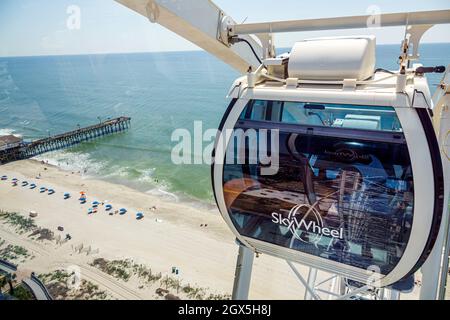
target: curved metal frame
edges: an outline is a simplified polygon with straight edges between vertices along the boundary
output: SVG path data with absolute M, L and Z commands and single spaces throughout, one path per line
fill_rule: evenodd
M 414 184 L 414 209 L 411 236 L 403 255 L 396 267 L 387 275 L 379 275 L 380 286 L 387 286 L 400 280 L 418 268 L 431 250 L 433 239 L 429 240 L 433 227 L 433 220 L 419 212 L 434 212 L 435 194 L 434 188 L 435 184 L 433 163 L 430 153 L 422 150 L 429 148 L 428 139 L 437 139 L 429 136 L 430 132 L 426 132 L 422 126 L 421 120 L 416 109 L 412 108 L 394 106 L 405 134 L 410 154 Z M 264 252 L 285 259 L 298 262 L 326 271 L 338 274 L 359 282 L 366 282 L 374 274 L 366 270 L 346 265 L 276 245 L 253 239 L 240 235 L 231 220 L 223 197 L 223 164 L 213 163 L 213 182 L 217 204 L 224 219 L 237 237 L 244 245 L 257 252 Z M 251 94 L 247 94 L 242 98 L 237 100 L 225 116 L 221 124 L 221 133 L 216 142 L 216 155 L 224 155 L 230 138 L 222 133 L 228 129 L 233 129 L 240 115 L 250 99 L 257 99 Z M 285 101 L 297 101 L 294 99 L 285 99 Z M 225 150 L 220 150 L 223 145 Z

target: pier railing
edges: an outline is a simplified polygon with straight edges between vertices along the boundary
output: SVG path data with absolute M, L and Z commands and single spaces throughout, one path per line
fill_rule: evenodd
M 0 153 L 0 163 L 4 163 L 13 161 L 26 159 L 48 152 L 66 148 L 83 142 L 88 141 L 107 135 L 128 130 L 132 118 L 123 116 L 117 118 L 111 119 L 91 126 L 80 128 L 79 129 L 34 141 L 29 143 L 24 143 L 19 147 L 6 150 Z

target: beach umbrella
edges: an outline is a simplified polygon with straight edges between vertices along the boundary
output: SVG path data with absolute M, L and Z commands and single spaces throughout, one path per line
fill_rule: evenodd
M 112 210 L 113 206 L 112 208 L 112 205 L 109 204 L 105 206 L 105 208 L 107 211 Z
M 70 197 L 70 193 L 64 193 L 64 197 L 65 199 L 69 199 Z
M 88 211 L 88 214 L 92 214 L 93 213 L 93 209 L 91 207 Z
M 140 220 L 144 218 L 144 214 L 140 212 L 136 214 L 136 219 L 139 220 Z
M 123 214 L 127 213 L 127 210 L 124 208 L 122 208 L 119 210 L 121 215 L 123 215 Z
M 22 184 L 22 186 L 27 186 L 28 184 L 28 182 L 27 181 L 23 181 Z
M 31 184 L 30 187 L 30 189 L 35 189 L 37 187 L 36 184 Z
M 18 179 L 17 178 L 13 178 L 12 181 L 18 181 Z
M 5 175 L 4 174 L 1 178 L 1 180 L 7 180 L 7 176 Z
M 92 202 L 93 205 L 97 205 L 101 204 L 97 201 Z
M 55 190 L 51 189 L 48 190 L 48 195 L 51 195 L 55 193 Z
M 41 187 L 40 190 L 41 193 L 44 193 L 47 189 L 45 187 Z

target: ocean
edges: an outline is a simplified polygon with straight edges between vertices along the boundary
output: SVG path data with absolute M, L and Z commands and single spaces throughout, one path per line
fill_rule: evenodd
M 170 140 L 174 129 L 183 128 L 193 131 L 194 121 L 203 121 L 203 129 L 217 128 L 228 103 L 226 95 L 234 79 L 239 76 L 237 72 L 206 52 L 189 52 L 119 54 L 64 56 L 0 58 L 0 135 L 11 134 L 19 135 L 28 140 L 36 139 L 90 125 L 114 117 L 124 115 L 132 117 L 132 126 L 128 132 L 106 137 L 65 150 L 45 154 L 37 158 L 69 170 L 85 172 L 86 176 L 123 184 L 142 191 L 182 201 L 191 201 L 211 205 L 213 198 L 210 177 L 210 167 L 206 165 L 173 165 L 171 159 L 171 151 L 175 143 Z M 450 65 L 450 43 L 442 44 L 422 44 L 421 49 L 421 63 L 427 66 Z M 377 67 L 397 69 L 397 60 L 400 50 L 398 45 L 378 45 L 377 50 Z M 432 92 L 441 78 L 440 74 L 432 74 L 428 76 Z

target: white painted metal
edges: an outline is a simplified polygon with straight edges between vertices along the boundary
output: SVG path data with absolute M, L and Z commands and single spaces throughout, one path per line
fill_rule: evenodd
M 422 268 L 422 285 L 420 298 L 423 300 L 445 299 L 445 291 L 448 272 L 448 259 L 450 251 L 450 235 L 449 228 L 450 220 L 448 207 L 450 191 L 449 184 L 446 182 L 444 194 L 444 211 L 439 235 L 435 245 L 429 257 Z M 450 72 L 449 65 L 437 90 L 433 98 L 434 106 L 434 125 L 441 150 L 441 158 L 443 163 L 444 175 L 444 181 L 450 181 Z
M 243 24 L 231 26 L 230 33 L 231 36 L 238 35 L 262 33 L 296 32 L 303 31 L 333 30 L 342 29 L 370 28 L 374 16 L 368 15 L 356 16 L 329 18 L 300 20 L 282 21 Z M 399 13 L 383 14 L 379 14 L 380 27 L 405 26 L 408 25 L 443 24 L 450 23 L 450 10 L 437 10 L 435 11 L 428 11 Z
M 376 42 L 375 36 L 362 36 L 360 37 L 344 37 L 326 38 L 308 39 L 295 43 L 290 55 L 288 66 L 289 77 L 301 79 L 320 80 L 339 80 L 348 79 L 365 80 L 372 77 L 374 73 L 376 60 L 375 56 Z
M 313 268 L 309 268 L 308 277 L 307 283 L 310 288 L 315 288 L 316 281 L 317 277 L 317 269 Z M 307 292 L 306 290 L 304 300 L 311 300 L 312 298 L 311 294 L 308 290 Z
M 392 272 L 382 280 L 392 284 L 401 279 L 404 275 L 405 268 L 414 264 L 419 260 L 428 239 L 431 228 L 432 221 L 429 215 L 421 214 L 425 212 L 428 213 L 433 213 L 435 192 L 434 187 L 434 178 L 430 152 L 423 148 L 428 148 L 428 144 L 424 130 L 415 110 L 406 108 L 397 108 L 396 112 L 402 127 L 407 143 L 411 160 L 413 174 L 414 188 L 414 211 L 411 232 L 414 237 L 410 239 L 401 259 Z
M 248 248 L 242 245 L 239 245 L 239 251 L 236 266 L 234 283 L 232 297 L 233 300 L 248 300 L 249 293 L 251 281 L 251 276 L 253 265 L 254 256 L 254 252 Z
M 114 0 L 146 17 L 151 21 L 159 24 L 188 40 L 217 57 L 242 73 L 246 72 L 251 65 L 255 70 L 259 65 L 259 63 L 246 43 L 238 43 L 232 46 L 224 44 L 229 39 L 219 40 L 223 21 L 229 24 L 236 24 L 233 20 L 225 15 L 212 1 L 206 0 L 179 0 L 175 1 L 167 0 Z M 263 58 L 263 52 L 261 44 L 257 41 L 255 36 L 244 35 L 240 37 L 250 42 L 258 55 Z

